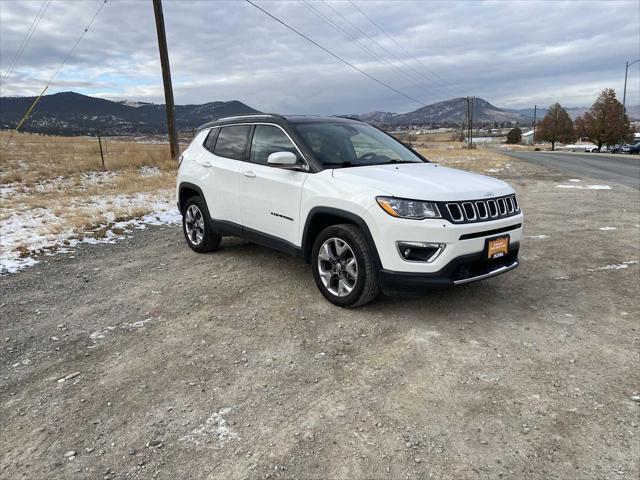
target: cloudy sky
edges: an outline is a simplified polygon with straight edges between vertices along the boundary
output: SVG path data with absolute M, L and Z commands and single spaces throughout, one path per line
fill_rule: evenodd
M 278 1 L 254 0 L 258 5 L 365 72 L 405 94 L 408 98 L 389 90 L 319 49 L 244 1 L 163 0 L 176 104 L 237 99 L 263 111 L 326 114 L 367 112 L 374 110 L 405 112 L 433 102 L 464 95 L 477 95 L 501 107 L 545 106 L 557 101 L 567 106 L 589 106 L 603 88 L 612 87 L 622 96 L 625 62 L 640 58 L 640 8 L 637 1 L 392 1 L 352 0 Z M 104 98 L 164 102 L 153 11 L 151 0 L 110 0 L 51 85 L 48 93 L 71 90 Z M 103 0 L 51 0 L 36 30 L 3 87 L 1 95 L 38 95 L 98 8 Z M 0 0 L 0 68 L 3 78 L 44 0 Z M 628 105 L 640 103 L 640 61 L 629 70 Z M 357 7 L 367 14 L 382 29 L 378 29 Z

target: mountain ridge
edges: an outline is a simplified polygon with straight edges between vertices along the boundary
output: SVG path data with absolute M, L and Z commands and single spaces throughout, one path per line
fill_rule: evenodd
M 164 104 L 126 101 L 113 101 L 71 92 L 62 92 L 43 96 L 22 128 L 26 131 L 51 134 L 76 135 L 92 133 L 99 129 L 104 135 L 159 134 L 166 133 L 166 112 Z M 226 116 L 261 112 L 237 100 L 217 101 L 196 105 L 175 105 L 176 124 L 179 131 L 189 131 L 209 121 Z M 14 128 L 37 97 L 0 97 L 0 128 Z
M 72 92 L 62 92 L 43 96 L 22 129 L 39 133 L 70 135 L 92 134 L 98 130 L 105 135 L 166 134 L 166 113 L 164 104 L 159 104 L 129 100 L 114 101 Z M 376 125 L 394 128 L 405 126 L 458 127 L 466 123 L 467 107 L 467 98 L 459 97 L 424 106 L 411 112 L 401 113 L 375 111 L 351 116 Z M 221 117 L 262 112 L 237 100 L 208 102 L 203 104 L 175 105 L 176 123 L 179 131 L 190 131 L 203 124 Z M 492 125 L 507 127 L 517 124 L 531 125 L 533 121 L 533 108 L 500 108 L 481 98 L 475 98 L 473 118 L 475 125 Z M 0 128 L 14 128 L 37 97 L 0 97 Z M 573 119 L 587 111 L 587 107 L 566 108 Z M 631 119 L 640 117 L 640 106 L 628 106 L 627 110 Z M 546 113 L 547 108 L 539 108 L 536 119 L 541 120 Z

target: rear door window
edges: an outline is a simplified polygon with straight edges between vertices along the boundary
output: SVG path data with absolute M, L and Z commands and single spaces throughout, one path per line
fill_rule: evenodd
M 221 127 L 216 143 L 215 142 L 214 154 L 221 157 L 238 160 L 243 160 L 245 151 L 247 147 L 251 125 L 234 125 L 234 126 Z
M 285 151 L 293 153 L 298 157 L 298 161 L 300 161 L 298 153 L 295 147 L 284 132 L 278 127 L 271 125 L 256 125 L 253 136 L 250 157 L 251 162 L 263 165 L 267 165 L 268 158 L 272 153 Z

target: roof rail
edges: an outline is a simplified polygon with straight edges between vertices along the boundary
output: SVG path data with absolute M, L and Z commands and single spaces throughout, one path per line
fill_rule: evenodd
M 332 117 L 339 118 L 341 118 L 351 120 L 367 123 L 363 120 L 357 117 L 348 115 L 332 115 Z
M 285 118 L 284 116 L 279 114 L 265 113 L 258 113 L 254 114 L 249 113 L 245 114 L 233 115 L 232 116 L 224 117 L 219 118 L 213 121 L 226 121 L 232 119 L 238 118 L 253 117 L 274 117 L 283 119 Z

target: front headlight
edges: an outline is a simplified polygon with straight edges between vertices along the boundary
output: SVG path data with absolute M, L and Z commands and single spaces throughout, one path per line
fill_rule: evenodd
M 435 203 L 416 200 L 401 199 L 390 197 L 375 197 L 381 208 L 391 216 L 402 218 L 419 220 L 429 218 L 442 218 L 437 206 Z

